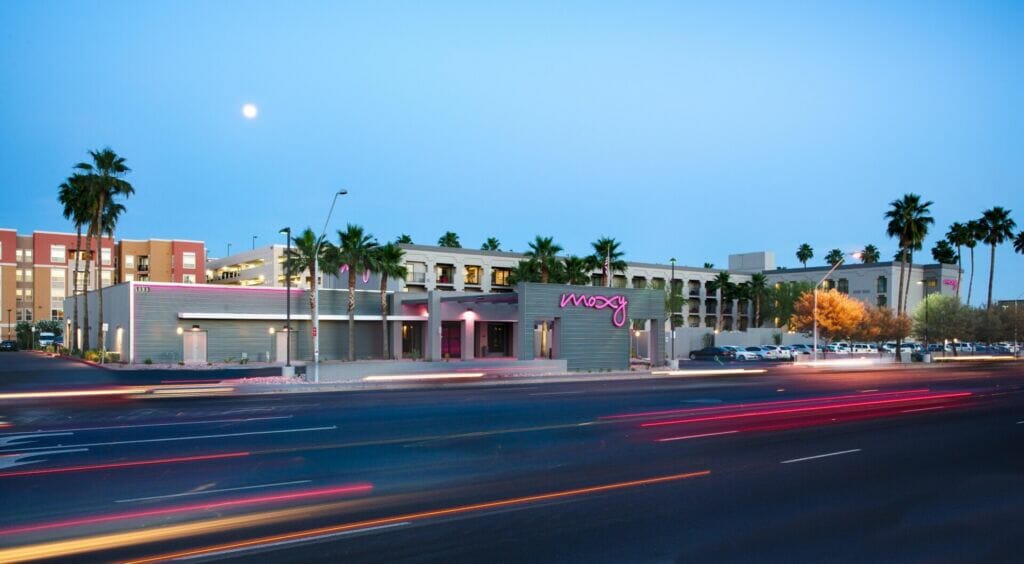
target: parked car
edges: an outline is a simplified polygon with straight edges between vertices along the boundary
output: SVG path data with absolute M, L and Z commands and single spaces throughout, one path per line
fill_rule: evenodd
M 808 344 L 795 344 L 790 346 L 791 350 L 795 353 L 802 354 L 812 354 L 813 350 L 813 346 Z
M 764 358 L 756 352 L 750 351 L 746 348 L 740 347 L 736 347 L 735 354 L 735 359 L 738 361 L 752 361 L 761 360 Z
M 766 345 L 761 348 L 764 348 L 774 352 L 774 359 L 785 360 L 791 360 L 793 356 L 791 352 L 786 348 L 781 346 L 775 345 Z
M 689 356 L 690 360 L 712 360 L 716 359 L 727 360 L 731 360 L 735 358 L 735 354 L 732 350 L 721 347 L 706 347 L 699 350 L 690 352 Z
M 10 340 L 0 341 L 0 351 L 9 352 L 13 352 L 18 351 L 18 347 L 16 341 Z
M 877 354 L 877 349 L 875 345 L 866 343 L 854 343 L 851 350 L 852 354 L 870 354 L 874 353 Z
M 946 345 L 934 343 L 928 346 L 928 352 L 952 352 L 952 348 L 949 344 Z
M 762 347 L 758 346 L 749 346 L 745 348 L 746 352 L 750 354 L 755 355 L 758 360 L 769 360 L 768 353 Z

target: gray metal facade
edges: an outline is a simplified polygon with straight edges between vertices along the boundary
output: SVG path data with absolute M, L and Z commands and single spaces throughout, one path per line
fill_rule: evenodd
M 658 290 L 541 284 L 521 284 L 516 288 L 519 295 L 519 318 L 517 338 L 523 343 L 532 342 L 534 323 L 543 320 L 553 321 L 554 357 L 567 360 L 568 369 L 573 371 L 594 370 L 623 370 L 629 368 L 631 321 L 652 320 L 650 338 L 653 350 L 650 357 L 659 365 L 664 360 L 664 322 L 666 317 L 665 292 Z M 570 293 L 609 298 L 622 295 L 627 300 L 626 321 L 621 327 L 613 323 L 613 310 L 571 305 L 562 308 L 562 296 Z M 520 347 L 520 359 L 527 360 L 532 357 L 532 348 Z

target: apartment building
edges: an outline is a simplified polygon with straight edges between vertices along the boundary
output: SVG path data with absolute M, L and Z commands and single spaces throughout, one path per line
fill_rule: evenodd
M 131 280 L 190 283 L 203 283 L 204 243 L 197 241 L 171 240 L 122 241 L 116 242 L 108 236 L 100 240 L 98 257 L 96 241 L 86 250 L 86 238 L 82 236 L 80 244 L 76 233 L 37 231 L 22 236 L 12 229 L 0 229 L 0 309 L 4 337 L 13 333 L 13 327 L 20 321 L 62 320 L 65 316 L 64 299 L 74 294 L 76 287 L 81 294 L 87 283 L 90 288 L 105 287 Z

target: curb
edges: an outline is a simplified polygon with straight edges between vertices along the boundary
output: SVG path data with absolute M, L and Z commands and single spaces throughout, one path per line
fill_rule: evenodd
M 67 355 L 48 355 L 54 358 L 59 358 L 79 363 L 84 364 L 97 368 L 109 371 L 113 369 L 105 365 L 102 365 L 97 362 L 89 361 L 85 359 Z

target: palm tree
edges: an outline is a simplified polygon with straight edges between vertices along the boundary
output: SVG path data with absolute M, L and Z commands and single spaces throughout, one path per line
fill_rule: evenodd
M 461 248 L 461 246 L 458 235 L 455 233 L 450 231 L 446 231 L 439 239 L 437 244 L 441 247 L 452 248 Z
M 831 249 L 825 258 L 826 262 L 831 266 L 838 264 L 844 260 L 844 256 L 843 252 L 839 249 Z
M 490 251 L 500 251 L 500 242 L 497 238 L 493 237 L 489 237 L 481 246 L 481 250 Z
M 541 278 L 539 263 L 534 259 L 518 261 L 520 262 L 511 269 L 509 276 L 509 282 L 512 286 L 521 283 L 533 283 L 540 282 Z
M 992 294 L 994 271 L 994 263 L 996 246 L 1013 239 L 1013 231 L 1016 227 L 1015 221 L 1010 218 L 1010 210 L 997 206 L 983 212 L 980 222 L 981 226 L 982 241 L 990 246 L 991 250 L 990 259 L 990 271 L 988 287 L 987 309 L 992 309 Z
M 571 255 L 563 259 L 563 263 L 566 283 L 572 285 L 586 285 L 590 283 L 590 275 L 591 269 L 588 267 L 587 260 L 574 255 Z
M 905 310 L 906 302 L 904 290 L 904 280 L 908 271 L 907 259 L 912 251 L 921 248 L 924 239 L 928 231 L 928 226 L 934 222 L 929 209 L 933 202 L 922 202 L 920 196 L 909 192 L 901 198 L 890 203 L 890 210 L 886 212 L 884 217 L 889 220 L 887 227 L 887 236 L 897 238 L 901 252 L 901 266 L 898 290 L 898 300 L 897 315 Z
M 956 247 L 956 251 L 958 270 L 958 274 L 956 291 L 959 298 L 960 294 L 960 288 L 962 280 L 962 247 L 968 245 L 973 239 L 970 227 L 966 224 L 955 222 L 950 227 L 946 235 L 946 240 L 952 245 Z M 972 257 L 973 255 L 973 244 L 972 246 Z
M 348 360 L 353 362 L 356 358 L 355 351 L 355 331 L 354 316 L 356 301 L 356 291 L 357 274 L 369 269 L 372 265 L 371 258 L 376 251 L 378 244 L 371 234 L 365 233 L 363 227 L 353 224 L 347 224 L 345 231 L 338 231 L 339 243 L 337 250 L 337 260 L 339 265 L 348 265 Z
M 877 263 L 880 259 L 880 251 L 874 244 L 868 244 L 862 249 L 860 256 L 862 263 L 869 264 Z
M 959 260 L 956 252 L 947 240 L 943 239 L 940 239 L 931 250 L 932 255 L 934 260 L 941 264 L 954 264 Z
M 814 256 L 813 249 L 809 244 L 805 243 L 800 245 L 796 253 L 797 260 L 802 263 L 804 268 L 806 268 L 807 262 Z
M 714 268 L 714 264 L 710 262 L 707 262 L 703 263 L 703 268 L 706 269 L 712 269 Z
M 534 241 L 528 244 L 530 250 L 524 254 L 531 259 L 536 261 L 540 270 L 540 283 L 549 283 L 551 271 L 557 261 L 557 254 L 563 250 L 561 246 L 553 242 L 553 237 L 546 237 L 536 236 Z
M 132 170 L 125 163 L 125 159 L 108 147 L 96 151 L 90 151 L 92 162 L 83 162 L 76 164 L 74 168 L 79 169 L 88 180 L 90 198 L 93 202 L 93 217 L 88 228 L 97 239 L 97 252 L 95 256 L 99 276 L 98 291 L 98 322 L 101 348 L 105 349 L 103 331 L 102 235 L 107 232 L 112 238 L 114 229 L 120 212 L 114 213 L 117 198 L 122 197 L 126 198 L 135 193 L 133 186 L 122 178 L 126 174 Z
M 412 238 L 407 234 L 402 233 L 396 239 L 395 244 L 413 244 Z
M 602 286 L 609 286 L 611 278 L 614 272 L 625 273 L 627 266 L 626 262 L 622 259 L 624 252 L 619 250 L 621 243 L 610 237 L 601 237 L 592 243 L 593 254 L 586 259 L 591 270 L 602 270 Z M 607 263 L 609 268 L 605 268 Z
M 966 305 L 970 305 L 972 298 L 974 267 L 974 250 L 977 244 L 983 238 L 981 222 L 977 220 L 970 220 L 967 225 L 969 236 L 965 244 L 968 248 L 970 252 L 970 262 L 971 272 L 969 278 L 969 285 Z
M 1018 234 L 1013 243 L 1014 250 L 1018 253 L 1024 254 L 1024 230 Z
M 319 275 L 316 266 L 318 262 L 324 271 L 331 272 L 336 271 L 338 266 L 335 260 L 337 253 L 330 242 L 318 238 L 311 228 L 307 227 L 301 234 L 292 238 L 292 248 L 285 253 L 286 271 L 292 274 L 297 273 L 310 272 L 310 284 L 309 301 L 311 316 L 315 307 L 315 302 L 317 287 L 317 279 Z M 315 337 L 311 334 L 311 340 Z
M 371 270 L 377 273 L 380 277 L 380 302 L 382 321 L 382 358 L 391 358 L 389 343 L 387 289 L 388 278 L 399 279 L 406 277 L 407 270 L 403 263 L 404 251 L 396 243 L 390 243 L 377 247 L 371 256 Z
M 733 287 L 735 286 L 730 280 L 730 276 L 728 272 L 722 271 L 714 278 L 710 282 L 707 288 L 713 292 L 720 291 L 720 297 L 718 305 L 716 309 L 716 331 L 721 331 L 722 317 L 724 301 L 732 296 L 734 291 Z
M 75 173 L 59 186 L 58 200 L 63 205 L 63 215 L 66 219 L 70 219 L 74 222 L 76 231 L 76 238 L 75 261 L 73 279 L 74 312 L 72 317 L 71 336 L 67 340 L 71 345 L 73 350 L 81 350 L 81 343 L 78 342 L 79 328 L 78 316 L 79 312 L 79 302 L 78 275 L 82 244 L 82 228 L 89 222 L 92 215 L 89 207 L 91 203 L 88 198 L 87 178 Z M 85 291 L 87 292 L 88 277 L 86 277 L 86 287 Z
M 768 286 L 767 276 L 762 273 L 756 273 L 751 276 L 749 285 L 750 295 L 754 302 L 755 308 L 755 327 L 759 328 L 761 325 L 761 301 L 767 290 Z

